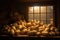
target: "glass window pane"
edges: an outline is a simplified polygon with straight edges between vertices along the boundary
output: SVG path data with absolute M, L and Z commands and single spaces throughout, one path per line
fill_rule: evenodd
M 47 6 L 47 12 L 53 12 L 53 6 Z
M 49 22 L 52 23 L 53 23 L 53 20 L 50 19 Z
M 47 24 L 50 24 L 50 20 L 47 20 Z
M 28 12 L 29 13 L 33 13 L 33 7 L 29 7 Z
M 29 19 L 27 20 L 29 21 L 34 20 L 31 18 Z
M 44 22 L 42 23 L 46 24 L 46 20 L 41 20 L 41 22 Z
M 28 14 L 29 20 L 32 20 L 33 18 L 33 14 Z
M 39 13 L 39 6 L 34 6 L 34 13 Z
M 46 13 L 41 13 L 41 20 L 46 20 Z
M 40 14 L 34 14 L 34 18 L 35 20 L 39 20 L 40 18 Z
M 41 6 L 41 13 L 44 12 L 46 12 L 46 6 Z
M 53 19 L 53 13 L 49 14 L 51 13 L 47 13 L 47 20 Z

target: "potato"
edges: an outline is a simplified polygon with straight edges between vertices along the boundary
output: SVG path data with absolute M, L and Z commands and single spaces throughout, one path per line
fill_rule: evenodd
M 36 26 L 36 23 L 31 24 L 34 26 Z
M 16 30 L 16 27 L 14 26 L 12 26 L 12 29 Z
M 32 26 L 30 27 L 33 29 L 36 27 Z
M 42 34 L 40 32 L 36 32 L 37 35 Z
M 21 29 L 24 27 L 22 25 L 18 25 L 18 28 Z
M 29 21 L 32 23 L 35 21 L 33 20 Z
M 13 34 L 14 36 L 15 32 L 14 29 L 11 29 L 11 34 Z
M 38 32 L 36 30 L 32 30 L 34 32 Z
M 27 26 L 31 26 L 32 25 L 30 21 L 29 23 L 28 21 Z
M 26 28 L 21 31 L 26 32 L 28 31 L 28 30 Z
M 16 27 L 19 25 L 16 23 L 12 24 Z
M 21 31 L 18 29 L 14 31 L 17 33 L 19 33 Z
M 27 30 L 29 33 L 30 29 L 30 28 L 28 28 Z
M 10 32 L 11 30 L 10 26 L 9 29 L 6 31 Z
M 39 25 L 35 25 L 34 27 L 39 27 Z
M 54 28 L 55 27 L 51 27 L 50 30 L 53 30 Z
M 52 31 L 48 33 L 51 35 L 55 35 L 55 32 Z
M 48 26 L 46 29 L 45 27 L 45 31 L 48 31 L 49 30 Z
M 10 27 L 5 27 L 5 31 L 6 30 Z
M 39 25 L 40 21 L 38 21 L 34 22 L 38 25 Z
M 48 31 L 42 31 L 42 34 L 48 34 Z

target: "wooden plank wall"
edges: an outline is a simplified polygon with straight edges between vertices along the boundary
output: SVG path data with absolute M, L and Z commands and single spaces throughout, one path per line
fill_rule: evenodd
M 54 1 L 52 0 L 17 0 L 20 2 L 36 2 L 47 1 Z

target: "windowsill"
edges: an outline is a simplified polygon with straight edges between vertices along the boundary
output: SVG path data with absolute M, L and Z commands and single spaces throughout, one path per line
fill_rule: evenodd
M 4 35 L 0 35 L 0 37 L 32 37 L 39 38 L 37 37 L 46 38 L 60 38 L 60 36 L 32 36 L 24 35 L 12 36 Z

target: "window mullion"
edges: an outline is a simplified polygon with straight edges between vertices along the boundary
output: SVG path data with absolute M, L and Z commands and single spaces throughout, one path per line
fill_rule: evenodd
M 41 5 L 39 8 L 39 12 L 40 16 L 39 15 L 40 21 L 41 23 Z
M 48 20 L 47 19 L 47 5 L 46 8 L 46 25 Z
M 34 5 L 33 7 L 33 21 L 34 19 Z

